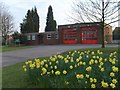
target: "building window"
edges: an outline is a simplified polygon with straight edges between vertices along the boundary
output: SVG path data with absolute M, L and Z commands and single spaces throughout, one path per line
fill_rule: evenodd
M 35 40 L 35 35 L 32 35 L 32 40 Z
M 55 34 L 56 39 L 58 39 L 58 33 Z
M 47 39 L 51 39 L 51 34 L 47 34 Z
M 67 26 L 69 28 L 72 26 Z
M 31 39 L 30 35 L 27 35 L 27 40 L 31 40 Z

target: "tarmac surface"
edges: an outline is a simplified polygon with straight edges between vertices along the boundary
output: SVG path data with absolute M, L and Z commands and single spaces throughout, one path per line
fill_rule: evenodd
M 32 59 L 38 57 L 44 57 L 54 55 L 58 53 L 56 52 L 61 52 L 61 53 L 66 51 L 78 49 L 85 48 L 100 48 L 101 46 L 101 44 L 89 44 L 85 45 L 81 44 L 77 44 L 75 45 L 44 45 L 34 46 L 31 48 L 23 49 L 19 50 L 11 51 L 0 53 L 1 55 L 2 53 L 2 67 L 3 67 L 15 64 L 17 63 L 27 61 L 25 60 Z M 112 45 L 108 44 L 110 45 L 106 45 L 106 47 L 118 47 L 118 45 L 110 44 Z

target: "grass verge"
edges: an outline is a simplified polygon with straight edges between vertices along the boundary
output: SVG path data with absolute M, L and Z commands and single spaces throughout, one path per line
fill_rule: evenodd
M 18 50 L 22 49 L 31 48 L 33 46 L 17 46 L 11 47 L 7 46 L 4 46 L 0 47 L 0 52 L 4 52 L 9 51 Z

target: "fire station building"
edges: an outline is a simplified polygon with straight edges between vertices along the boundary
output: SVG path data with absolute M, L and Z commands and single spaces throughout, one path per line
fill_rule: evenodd
M 56 31 L 41 33 L 37 34 L 39 33 L 34 34 L 36 33 L 27 34 L 28 39 L 27 43 L 28 43 L 32 45 L 44 44 L 48 45 L 63 44 L 101 44 L 102 42 L 102 34 L 100 26 L 100 23 L 98 22 L 94 22 L 96 23 L 77 23 L 73 24 L 61 25 L 58 26 L 58 30 Z M 112 43 L 112 27 L 109 25 L 107 25 L 104 30 L 104 35 L 105 39 L 104 40 L 108 43 Z M 31 35 L 31 40 L 30 38 Z M 33 40 L 32 38 L 33 36 Z

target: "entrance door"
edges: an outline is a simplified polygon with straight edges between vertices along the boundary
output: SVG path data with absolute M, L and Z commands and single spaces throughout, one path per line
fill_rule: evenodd
M 77 33 L 76 29 L 65 29 L 67 30 L 63 30 L 63 43 L 66 44 L 77 44 Z
M 97 30 L 94 28 L 90 28 L 92 29 L 88 28 L 88 29 L 86 28 L 84 29 L 82 29 L 81 40 L 82 38 L 82 44 L 97 44 L 98 43 L 97 40 Z

